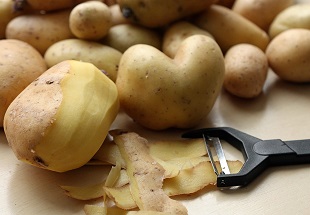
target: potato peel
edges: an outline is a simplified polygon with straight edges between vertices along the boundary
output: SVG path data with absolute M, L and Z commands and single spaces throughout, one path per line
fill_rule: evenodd
M 211 186 L 216 187 L 216 176 L 211 165 L 210 161 L 204 161 L 197 164 L 191 168 L 188 168 L 181 170 L 179 175 L 173 178 L 168 178 L 164 180 L 163 185 L 163 189 L 165 193 L 169 196 L 174 196 L 178 195 L 191 194 L 196 192 L 206 187 Z M 117 206 L 123 209 L 132 209 L 137 206 L 131 194 L 129 184 L 125 185 L 126 186 L 115 188 L 107 188 L 106 192 L 107 192 L 109 197 L 114 200 Z M 242 162 L 238 161 L 227 161 L 231 172 L 234 173 L 238 172 L 242 166 Z M 216 162 L 217 168 L 220 168 L 218 162 Z
M 125 168 L 125 162 L 122 157 L 119 150 L 117 145 L 112 141 L 108 140 L 105 140 L 104 142 L 97 152 L 94 156 L 93 159 L 96 160 L 114 165 L 118 162 L 120 163 L 122 168 Z
M 150 154 L 155 157 L 159 158 L 163 160 L 172 160 L 177 158 L 181 158 L 198 157 L 206 155 L 206 148 L 202 138 L 198 138 L 196 139 L 191 139 L 173 140 L 167 141 L 169 140 L 161 141 L 154 142 L 150 144 L 149 143 L 150 150 Z
M 114 136 L 114 141 L 119 147 L 121 154 L 127 165 L 127 171 L 130 181 L 130 189 L 132 196 L 140 210 L 146 210 L 164 212 L 169 212 L 175 214 L 187 214 L 187 209 L 179 202 L 168 197 L 162 189 L 164 177 L 165 169 L 150 156 L 149 149 L 147 146 L 148 141 L 135 133 L 131 132 L 132 133 L 125 133 L 120 135 Z
M 194 193 L 210 185 L 216 185 L 217 178 L 214 172 L 210 161 L 206 161 L 199 163 L 192 168 L 183 169 L 177 177 L 165 179 L 164 182 L 163 188 L 167 195 L 171 196 Z M 228 161 L 229 168 L 232 172 L 236 172 L 240 170 L 242 166 L 242 163 L 238 161 Z M 217 161 L 217 165 L 219 165 Z
M 171 199 L 171 196 L 191 194 L 210 186 L 215 188 L 217 178 L 210 162 L 210 158 L 206 156 L 205 149 L 202 152 L 201 148 L 205 147 L 203 142 L 199 141 L 159 141 L 155 143 L 149 142 L 135 133 L 115 130 L 110 133 L 114 137 L 114 141 L 111 140 L 105 145 L 110 153 L 104 152 L 104 146 L 98 154 L 97 152 L 96 159 L 100 156 L 101 161 L 115 163 L 117 166 L 112 167 L 105 183 L 84 187 L 62 186 L 66 191 L 67 195 L 77 199 L 86 200 L 103 197 L 104 206 L 109 198 L 114 203 L 114 207 L 96 207 L 86 206 L 89 210 L 87 215 L 107 214 L 111 215 L 134 214 L 154 215 L 159 214 L 187 214 L 187 210 L 181 203 Z M 239 161 L 227 161 L 231 173 L 235 173 L 239 172 L 243 164 Z M 189 150 L 186 144 L 199 148 L 201 150 Z M 216 159 L 217 168 L 220 169 L 219 161 Z M 102 213 L 103 208 L 108 212 Z M 175 150 L 171 149 L 176 145 Z
M 137 205 L 133 198 L 131 193 L 129 184 L 128 184 L 121 187 L 103 187 L 104 191 L 109 198 L 112 199 L 116 206 L 122 209 L 127 210 L 137 208 Z
M 107 211 L 104 207 L 95 205 L 91 205 L 87 204 L 84 207 L 84 211 L 86 215 L 107 215 Z
M 103 187 L 105 182 L 102 182 L 100 183 L 88 186 L 60 186 L 65 192 L 65 194 L 75 199 L 82 200 L 88 200 L 97 199 L 103 196 Z

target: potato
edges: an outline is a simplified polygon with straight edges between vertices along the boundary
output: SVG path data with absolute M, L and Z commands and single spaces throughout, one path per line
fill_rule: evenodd
M 47 67 L 43 58 L 37 50 L 28 44 L 24 42 L 18 40 L 10 39 L 4 39 L 0 41 L 0 95 L 0 126 L 3 127 L 3 121 L 4 115 L 7 109 L 10 104 L 18 95 L 25 88 L 34 80 L 42 74 L 47 68 Z
M 65 39 L 73 37 L 69 27 L 69 19 L 70 11 L 62 11 L 46 14 L 31 14 L 19 16 L 10 21 L 7 26 L 6 33 L 6 38 L 11 39 L 16 39 L 27 42 L 39 51 L 43 55 L 49 46 L 50 46 L 56 42 Z
M 289 7 L 284 10 L 276 16 L 271 25 L 269 31 L 270 38 L 274 38 L 277 35 L 286 30 L 293 28 L 301 28 L 310 29 L 310 4 L 308 3 L 305 3 L 301 4 L 297 4 Z
M 123 16 L 129 19 L 134 22 L 147 27 L 159 27 L 164 26 L 172 22 L 193 14 L 200 12 L 209 7 L 213 3 L 217 0 L 190 0 L 192 1 L 184 0 L 175 1 L 173 0 L 137 0 L 118 0 Z
M 103 40 L 103 43 L 116 49 L 123 53 L 126 50 L 130 47 L 137 44 L 147 44 L 159 49 L 161 48 L 161 37 L 157 31 L 133 24 L 118 24 L 120 25 L 113 26 Z
M 290 29 L 281 33 L 274 38 L 269 45 L 266 51 L 267 59 L 268 57 L 269 64 L 272 69 L 281 79 L 286 80 L 292 82 L 301 83 L 310 81 L 310 30 L 306 29 Z
M 266 31 L 268 31 L 269 27 L 276 15 L 286 8 L 294 4 L 294 0 L 271 0 L 273 1 L 267 0 L 236 0 L 232 8 L 233 11 L 243 16 L 254 23 L 261 28 Z
M 224 88 L 230 93 L 236 96 L 244 98 L 253 98 L 258 96 L 262 92 L 264 84 L 266 80 L 268 69 L 268 61 L 266 56 L 264 52 L 257 47 L 249 44 L 239 44 L 234 46 L 229 49 L 225 56 L 225 69 Z
M 167 55 L 172 58 L 174 57 L 179 47 L 183 40 L 190 36 L 197 34 L 205 35 L 210 37 L 213 38 L 213 36 L 208 32 L 202 29 L 201 29 L 194 25 L 189 22 L 184 21 L 180 21 L 171 25 L 165 32 L 163 38 L 162 51 Z
M 36 10 L 51 11 L 65 9 L 71 8 L 82 2 L 89 1 L 87 0 L 42 0 L 27 0 L 27 4 L 31 6 L 30 7 Z
M 219 47 L 215 41 L 209 37 L 202 35 L 194 35 L 184 40 L 179 49 L 174 59 L 169 58 L 163 53 L 157 49 L 151 46 L 141 44 L 135 45 L 126 50 L 121 59 L 116 83 L 119 93 L 121 105 L 126 113 L 130 116 L 138 123 L 148 128 L 156 130 L 160 130 L 172 127 L 183 128 L 188 128 L 196 125 L 203 120 L 212 108 L 221 89 L 224 76 L 224 61 L 222 53 Z
M 8 23 L 15 17 L 20 13 L 16 11 L 14 11 L 14 1 L 10 0 L 0 0 L 0 39 L 4 39 L 5 37 L 5 30 Z
M 104 70 L 110 79 L 114 81 L 116 80 L 118 67 L 120 59 L 121 59 L 122 53 L 115 49 L 101 44 L 96 42 L 87 41 L 79 39 L 66 39 L 68 40 L 63 40 L 56 43 L 49 47 L 44 56 L 44 58 L 47 63 L 48 67 L 51 67 L 65 60 L 70 60 L 70 59 L 93 63 L 99 70 Z
M 108 32 L 111 26 L 111 13 L 109 7 L 105 4 L 101 2 L 97 1 L 88 1 L 78 5 L 74 7 L 70 14 L 69 21 L 69 26 L 71 31 L 77 38 L 93 40 L 98 40 L 104 37 Z
M 223 51 L 225 52 L 234 45 L 241 43 L 248 43 L 254 45 L 258 47 L 264 51 L 269 43 L 269 38 L 266 32 L 261 29 L 256 25 L 242 16 L 225 7 L 218 5 L 212 5 L 210 8 L 201 14 L 194 20 L 194 24 L 203 29 L 209 32 L 215 39 Z
M 108 133 L 109 127 L 114 120 L 118 112 L 119 105 L 118 94 L 115 84 L 108 78 L 97 68 L 93 64 L 71 60 L 62 62 L 49 69 L 24 89 L 14 100 L 10 105 L 7 110 L 4 117 L 4 130 L 9 144 L 18 159 L 37 167 L 58 172 L 62 172 L 78 168 L 86 164 L 94 155 L 102 144 Z

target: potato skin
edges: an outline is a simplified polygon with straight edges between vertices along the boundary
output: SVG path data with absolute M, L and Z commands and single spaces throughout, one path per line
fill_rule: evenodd
M 270 66 L 275 73 L 282 79 L 287 81 L 299 83 L 310 82 L 310 30 L 306 29 L 300 29 L 290 29 L 283 32 L 278 35 L 272 40 L 267 48 L 266 53 Z
M 266 31 L 268 31 L 269 27 L 276 15 L 286 8 L 294 4 L 294 0 L 258 0 L 260 1 L 254 0 L 236 0 L 232 8 L 233 11 L 243 16 L 254 23 L 261 28 Z
M 310 29 L 310 4 L 308 3 L 305 3 L 301 4 L 296 4 L 289 7 L 282 11 L 275 17 L 270 26 L 269 31 L 269 35 L 271 39 L 272 39 L 283 31 L 294 28 L 301 28 Z
M 58 42 L 49 47 L 44 56 L 44 58 L 48 66 L 51 67 L 65 60 L 78 60 L 86 62 L 89 62 L 93 64 L 98 68 L 105 71 L 110 79 L 114 81 L 116 80 L 118 67 L 120 59 L 121 59 L 122 53 L 115 49 L 111 47 L 95 42 L 78 39 L 67 39 Z
M 104 37 L 108 32 L 111 26 L 111 13 L 109 7 L 105 4 L 99 1 L 90 1 L 79 4 L 73 8 L 70 14 L 69 21 L 69 26 L 71 31 L 77 38 L 93 40 L 98 40 Z
M 159 49 L 161 49 L 161 38 L 159 33 L 152 29 L 151 29 L 141 26 L 134 24 L 121 24 L 111 27 L 108 33 L 102 42 L 107 45 L 112 47 L 118 50 L 123 53 L 126 50 L 130 47 L 137 44 L 147 44 Z
M 180 128 L 187 128 L 195 126 L 204 119 L 212 108 L 219 92 L 222 86 L 224 75 L 224 60 L 220 49 L 213 39 L 203 35 L 194 35 L 183 41 L 175 58 L 171 59 L 157 49 L 151 46 L 141 44 L 135 45 L 126 50 L 122 57 L 120 64 L 116 83 L 119 93 L 121 106 L 127 114 L 133 118 L 138 123 L 148 128 L 156 130 L 161 130 L 173 127 Z
M 253 98 L 258 96 L 262 92 L 264 84 L 266 80 L 268 69 L 268 61 L 266 56 L 264 52 L 257 47 L 249 44 L 239 44 L 230 48 L 227 52 L 225 56 L 225 69 L 224 88 L 230 93 L 236 96 L 244 98 Z
M 209 32 L 214 38 L 222 49 L 224 53 L 232 46 L 241 43 L 248 43 L 254 45 L 258 47 L 264 51 L 269 43 L 269 37 L 266 32 L 261 29 L 256 25 L 242 16 L 223 6 L 217 5 L 212 5 L 209 9 L 200 14 L 194 21 L 197 26 Z
M 11 104 L 6 112 L 4 120 L 4 130 L 10 146 L 17 157 L 18 158 L 30 163 L 34 162 L 40 165 L 44 165 L 43 161 L 38 157 L 34 157 L 35 153 L 32 153 L 30 149 L 34 149 L 37 143 L 39 143 L 46 133 L 48 127 L 52 125 L 59 107 L 62 101 L 63 97 L 61 89 L 60 82 L 66 74 L 67 69 L 62 68 L 56 73 L 51 74 L 48 70 L 44 73 L 43 77 L 38 78 L 25 88 Z M 26 130 L 24 127 L 28 124 L 31 129 Z M 48 89 L 44 85 L 49 85 Z M 47 84 L 52 82 L 53 84 Z M 28 114 L 24 114 L 25 111 Z
M 7 26 L 6 33 L 6 39 L 17 39 L 28 43 L 38 50 L 43 56 L 48 47 L 58 41 L 69 38 L 73 37 L 69 27 L 69 19 L 70 11 L 66 10 L 47 14 L 30 14 L 19 16 L 11 20 Z
M 37 50 L 30 45 L 24 42 L 18 40 L 10 39 L 0 40 L 0 94 L 0 126 L 3 126 L 3 118 L 6 111 L 11 102 L 16 98 L 21 91 L 25 88 L 34 80 L 44 72 L 47 68 L 46 64 L 43 58 Z
M 190 36 L 197 34 L 205 35 L 210 37 L 213 38 L 213 36 L 208 32 L 186 21 L 179 21 L 169 26 L 165 32 L 164 33 L 163 38 L 162 51 L 167 55 L 173 59 L 179 47 L 183 40 L 184 40 Z
M 200 12 L 207 8 L 216 1 L 214 0 L 190 0 L 192 1 L 184 0 L 177 0 L 179 1 L 171 0 L 119 0 L 118 2 L 120 6 L 122 12 L 124 16 L 134 22 L 147 27 L 161 27 L 166 25 L 181 18 Z

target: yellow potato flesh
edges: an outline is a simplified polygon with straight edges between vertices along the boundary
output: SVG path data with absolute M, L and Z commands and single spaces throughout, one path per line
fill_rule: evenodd
M 81 64 L 71 63 L 71 69 L 68 75 L 60 83 L 63 96 L 62 102 L 55 116 L 55 121 L 48 129 L 41 142 L 34 149 L 35 153 L 45 162 L 41 165 L 48 165 L 49 169 L 60 172 L 79 167 L 85 164 L 94 155 L 101 145 L 108 132 L 110 125 L 114 120 L 118 112 L 118 98 L 117 93 L 111 80 L 101 73 L 96 67 L 90 66 L 92 64 Z
M 96 160 L 108 163 L 114 165 L 118 162 L 119 163 L 120 163 L 123 168 L 126 166 L 124 159 L 121 156 L 118 146 L 112 141 L 105 141 L 98 151 L 96 153 L 93 158 L 95 160 Z
M 82 200 L 87 200 L 96 199 L 102 197 L 104 192 L 103 191 L 104 182 L 93 185 L 84 187 L 70 186 L 61 186 L 62 189 L 65 190 L 66 195 L 67 195 L 75 199 Z
M 158 141 L 151 144 L 150 145 L 150 154 L 155 157 L 159 158 L 163 160 L 170 160 L 182 157 L 188 158 L 191 157 L 197 157 L 202 156 L 206 154 L 206 148 L 202 138 L 200 139 L 176 140 L 174 141 Z
M 137 208 L 137 205 L 134 200 L 132 196 L 129 184 L 126 185 L 121 187 L 114 187 L 108 188 L 110 187 L 104 187 L 104 190 L 108 197 L 113 200 L 116 206 L 122 209 L 127 210 Z

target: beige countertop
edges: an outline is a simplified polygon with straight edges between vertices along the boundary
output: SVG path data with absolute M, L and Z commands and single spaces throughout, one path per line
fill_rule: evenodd
M 239 99 L 230 95 L 224 91 L 220 94 L 212 111 L 200 127 L 230 126 L 262 139 L 280 139 L 285 140 L 310 139 L 310 84 L 292 84 L 279 80 L 270 70 L 267 82 L 264 89 L 264 93 L 255 99 L 249 100 Z M 203 190 L 196 194 L 179 198 L 187 208 L 190 215 L 204 215 L 257 214 L 309 214 L 310 184 L 310 164 L 301 165 L 276 167 L 269 168 L 248 186 L 237 190 L 214 191 Z M 58 185 L 75 185 L 99 182 L 102 178 L 102 167 L 87 167 L 61 174 L 40 169 L 18 161 L 7 144 L 2 130 L 0 140 L 0 214 L 7 215 L 27 215 L 38 214 L 51 215 L 60 214 L 65 215 L 84 214 L 83 209 L 85 202 L 77 201 L 66 196 Z M 160 138 L 180 136 L 181 132 L 177 131 L 153 132 L 145 130 L 132 122 L 126 115 L 120 114 L 113 125 L 112 128 L 126 128 L 137 132 L 143 136 Z M 224 145 L 224 149 L 228 158 L 241 158 L 239 152 L 228 145 Z

